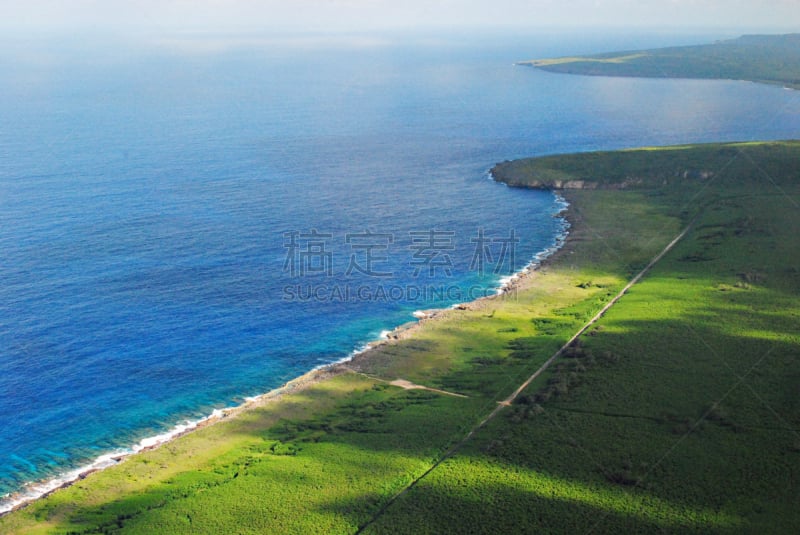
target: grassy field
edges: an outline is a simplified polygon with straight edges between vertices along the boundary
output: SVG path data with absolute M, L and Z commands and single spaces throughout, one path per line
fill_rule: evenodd
M 417 532 L 421 524 L 429 533 L 458 533 L 473 525 L 481 532 L 514 532 L 613 533 L 625 531 L 795 533 L 800 526 L 800 329 L 800 250 L 796 234 L 800 217 L 800 147 L 797 143 L 600 154 L 519 162 L 517 180 L 536 183 L 548 169 L 584 176 L 585 166 L 609 164 L 623 180 L 629 170 L 639 174 L 654 155 L 660 175 L 669 170 L 662 165 L 676 155 L 676 162 L 702 161 L 715 176 L 686 183 L 656 187 L 647 192 L 654 202 L 674 213 L 697 217 L 688 236 L 590 330 L 545 379 L 532 386 L 503 417 L 489 423 L 471 441 L 379 516 L 368 532 Z M 628 258 L 632 249 L 606 239 L 608 228 L 596 225 L 608 197 L 640 207 L 642 191 L 575 191 L 570 196 L 584 218 L 584 230 L 598 242 L 607 242 L 611 257 Z M 576 255 L 586 254 L 584 243 L 572 243 Z M 579 256 L 574 266 L 598 265 Z M 595 275 L 587 275 L 587 283 L 595 284 Z M 553 269 L 564 270 L 563 258 Z M 613 270 L 613 260 L 602 271 Z M 658 175 L 651 185 L 664 182 Z
M 800 34 L 781 35 L 749 35 L 705 45 L 677 47 L 601 54 L 582 57 L 567 57 L 527 61 L 521 63 L 554 72 L 591 75 L 669 78 L 704 78 L 745 80 L 784 85 L 796 88 L 800 87 Z
M 502 178 L 520 186 L 546 187 L 549 180 L 595 182 L 598 188 L 567 190 L 573 232 L 562 252 L 514 293 L 427 322 L 408 339 L 382 346 L 331 378 L 137 456 L 0 519 L 1 533 L 350 533 L 633 532 L 796 532 L 800 523 L 800 249 L 795 231 L 800 225 L 800 142 L 716 145 L 554 157 L 503 164 Z M 568 340 L 690 222 L 689 234 L 517 399 L 462 444 L 464 437 Z M 387 382 L 399 378 L 466 397 L 399 388 Z

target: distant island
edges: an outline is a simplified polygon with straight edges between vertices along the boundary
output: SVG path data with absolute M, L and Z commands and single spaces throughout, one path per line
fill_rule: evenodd
M 605 53 L 587 56 L 529 60 L 518 63 L 552 72 L 587 75 L 631 77 L 716 79 L 745 80 L 763 83 L 782 85 L 796 89 L 800 87 L 800 33 L 779 35 L 746 35 L 735 39 L 719 41 L 712 44 Z

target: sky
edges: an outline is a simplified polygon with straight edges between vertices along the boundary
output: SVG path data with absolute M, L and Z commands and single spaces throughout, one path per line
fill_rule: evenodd
M 395 29 L 450 27 L 517 27 L 526 28 L 603 27 L 616 26 L 630 28 L 714 28 L 789 31 L 800 31 L 800 0 L 23 0 L 0 0 L 0 27 L 5 31 L 75 30 L 188 31 L 255 31 L 272 29 L 318 31 L 363 31 Z

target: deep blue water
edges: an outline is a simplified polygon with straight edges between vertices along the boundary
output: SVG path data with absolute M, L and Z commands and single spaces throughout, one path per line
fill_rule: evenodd
M 501 276 L 526 264 L 534 254 L 553 245 L 561 224 L 553 194 L 510 189 L 487 180 L 486 171 L 498 160 L 549 153 L 722 140 L 781 139 L 800 136 L 798 92 L 743 82 L 591 78 L 556 75 L 513 65 L 514 61 L 535 57 L 677 43 L 666 36 L 483 36 L 464 35 L 404 38 L 178 39 L 132 44 L 11 43 L 0 54 L 0 495 L 16 490 L 23 482 L 45 479 L 71 467 L 279 385 L 317 365 L 338 360 L 385 330 L 411 320 L 413 310 L 445 306 L 492 292 Z M 483 273 L 470 266 L 477 250 L 484 261 Z M 682 37 L 685 42 L 705 42 L 710 36 Z M 487 241 L 477 243 L 482 228 Z

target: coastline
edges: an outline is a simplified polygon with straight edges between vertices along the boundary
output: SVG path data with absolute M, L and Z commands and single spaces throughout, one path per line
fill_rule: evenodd
M 534 273 L 517 281 L 519 293 L 482 300 L 472 308 L 441 312 L 408 340 L 369 351 L 324 381 L 312 376 L 294 392 L 137 456 L 0 519 L 0 531 L 10 533 L 238 531 L 249 526 L 257 531 L 415 533 L 421 524 L 441 533 L 482 528 L 511 533 L 521 525 L 578 531 L 792 531 L 799 518 L 793 499 L 800 475 L 788 461 L 799 450 L 790 428 L 764 425 L 762 400 L 752 396 L 732 396 L 738 376 L 722 373 L 707 343 L 712 340 L 734 369 L 751 370 L 755 361 L 764 366 L 753 382 L 787 421 L 795 416 L 792 353 L 800 344 L 796 326 L 800 305 L 785 293 L 796 294 L 796 258 L 792 230 L 798 212 L 784 202 L 800 195 L 796 174 L 800 141 L 713 144 L 595 154 L 592 167 L 619 169 L 620 181 L 648 164 L 641 189 L 597 188 L 597 192 L 563 191 L 572 204 L 567 216 L 573 224 L 567 242 Z M 688 162 L 702 162 L 691 169 L 721 168 L 729 163 L 733 146 L 742 154 L 712 192 L 702 180 L 682 174 Z M 751 250 L 765 261 L 763 270 L 737 274 L 729 269 L 742 250 Z M 716 258 L 690 265 L 688 253 L 706 248 L 708 234 L 719 239 Z M 776 181 L 777 191 L 764 193 L 759 170 L 768 169 Z M 585 157 L 569 155 L 574 175 L 584 176 Z M 672 461 L 655 471 L 651 459 L 664 460 L 665 446 Z M 681 179 L 664 184 L 660 174 L 664 168 Z M 697 198 L 696 210 L 684 210 L 685 198 Z M 742 317 L 743 305 L 757 311 L 755 317 Z M 782 350 L 767 362 L 779 336 Z M 630 489 L 644 477 L 651 483 L 646 488 Z M 713 414 L 724 402 L 725 420 Z M 775 241 L 763 238 L 771 228 Z M 746 195 L 753 204 L 738 203 Z
M 445 308 L 418 310 L 412 314 L 417 320 L 408 322 L 381 333 L 381 338 L 366 343 L 339 360 L 317 366 L 280 386 L 262 394 L 247 397 L 238 405 L 213 410 L 211 414 L 195 420 L 187 420 L 160 434 L 144 438 L 128 448 L 102 454 L 88 463 L 64 472 L 49 479 L 25 483 L 20 491 L 0 496 L 0 518 L 30 505 L 62 489 L 69 487 L 94 473 L 116 466 L 132 456 L 164 446 L 190 433 L 244 412 L 281 399 L 285 395 L 298 392 L 331 378 L 353 371 L 359 371 L 360 365 L 369 360 L 372 352 L 378 348 L 409 338 L 430 321 L 441 320 L 460 310 L 478 310 L 497 299 L 524 289 L 536 271 L 562 251 L 570 236 L 570 230 L 573 225 L 568 216 L 570 203 L 558 189 L 549 188 L 555 197 L 555 205 L 560 209 L 551 216 L 563 220 L 552 245 L 535 254 L 530 261 L 517 271 L 500 279 L 496 292 L 465 303 L 457 303 Z M 490 171 L 489 179 L 500 184 L 515 187 L 496 179 Z
M 20 491 L 0 497 L 0 517 L 21 509 L 61 489 L 66 488 L 94 473 L 117 465 L 135 455 L 161 447 L 190 433 L 208 426 L 245 411 L 279 399 L 286 394 L 296 392 L 345 371 L 334 368 L 340 363 L 331 363 L 313 369 L 297 377 L 270 391 L 256 396 L 246 397 L 244 402 L 238 405 L 213 410 L 211 414 L 196 420 L 188 420 L 181 424 L 177 424 L 164 433 L 144 438 L 129 448 L 103 454 L 88 463 L 46 480 L 26 483 Z

